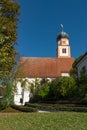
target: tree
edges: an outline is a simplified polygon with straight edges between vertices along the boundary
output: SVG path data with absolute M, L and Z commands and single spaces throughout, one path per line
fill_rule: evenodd
M 78 79 L 79 93 L 79 97 L 85 99 L 87 102 L 87 74 L 81 74 L 80 78 Z
M 71 72 L 70 70 L 70 75 L 76 78 L 77 78 L 77 67 L 76 66 L 78 62 L 82 57 L 84 55 L 82 55 L 77 58 L 76 59 L 73 64 L 72 67 Z
M 66 97 L 70 98 L 74 97 L 77 89 L 77 87 L 75 79 L 72 77 L 63 77 L 61 80 L 61 85 L 60 90 L 59 90 L 62 96 L 66 98 L 68 98 Z
M 38 92 L 38 96 L 42 98 L 40 99 L 44 99 L 48 98 L 50 87 L 50 82 L 46 82 L 43 86 Z
M 12 70 L 16 62 L 15 61 L 15 56 L 17 52 L 15 49 L 15 47 L 14 47 L 16 43 L 17 37 L 17 24 L 18 20 L 19 8 L 19 4 L 16 2 L 11 1 L 13 0 L 1 0 L 0 17 L 0 77 L 1 79 L 4 75 L 9 74 L 11 74 L 9 73 L 13 71 Z
M 72 77 L 58 77 L 58 78 L 53 81 L 52 81 L 49 93 L 50 98 L 53 98 L 55 100 L 62 99 L 66 99 L 74 97 L 76 92 L 77 92 L 77 87 L 76 80 Z
M 56 100 L 62 97 L 61 96 L 59 89 L 60 91 L 61 83 L 61 78 L 63 77 L 59 77 L 55 79 L 51 82 L 50 87 L 49 94 L 49 98 L 53 100 Z
M 7 88 L 12 87 L 12 81 L 14 69 L 13 69 L 16 64 L 15 57 L 17 53 L 16 48 L 15 50 L 15 46 L 17 43 L 17 30 L 18 24 L 17 26 L 19 11 L 19 5 L 18 3 L 11 0 L 0 0 L 0 83 L 4 88 L 6 91 Z M 6 93 L 8 92 L 5 92 L 4 97 L 7 98 L 6 95 Z M 10 89 L 9 90 L 8 88 L 9 92 L 11 92 Z M 11 95 L 9 94 L 8 94 L 7 95 Z

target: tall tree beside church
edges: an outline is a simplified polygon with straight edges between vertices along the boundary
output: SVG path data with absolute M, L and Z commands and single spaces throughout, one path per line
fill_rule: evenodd
M 14 45 L 15 46 L 16 43 L 17 45 L 16 39 L 17 41 L 17 26 L 19 11 L 19 5 L 18 3 L 11 0 L 0 0 L 0 77 L 1 79 L 4 75 L 9 74 L 10 74 L 15 64 L 15 60 L 16 52 Z
M 15 59 L 17 52 L 15 48 L 15 46 L 17 43 L 17 31 L 18 23 L 19 7 L 20 9 L 19 3 L 12 0 L 0 0 L 0 87 L 4 87 L 4 92 L 5 90 L 4 95 L 5 99 L 8 99 L 9 101 L 9 96 L 11 92 L 12 88 L 11 90 L 12 81 L 12 77 L 13 69 L 16 63 Z

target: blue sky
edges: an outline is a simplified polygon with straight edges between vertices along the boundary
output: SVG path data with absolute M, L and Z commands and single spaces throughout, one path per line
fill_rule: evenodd
M 18 42 L 17 49 L 19 52 L 21 56 L 30 57 L 56 57 L 56 47 L 57 49 L 56 37 L 59 32 L 61 32 L 61 29 L 60 24 L 63 24 L 64 26 L 64 31 L 68 33 L 69 35 L 70 44 L 71 48 L 71 53 L 72 57 L 76 58 L 83 54 L 87 51 L 87 0 L 15 0 L 19 2 L 21 7 L 20 10 L 20 14 L 19 18 L 20 20 L 18 26 Z

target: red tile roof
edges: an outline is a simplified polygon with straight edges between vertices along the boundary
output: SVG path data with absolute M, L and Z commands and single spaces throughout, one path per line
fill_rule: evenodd
M 19 70 L 20 70 L 24 73 L 24 77 L 57 77 L 61 75 L 61 72 L 69 72 L 72 67 L 73 61 L 74 63 L 74 58 L 36 58 L 32 57 L 34 58 L 28 57 L 21 57 L 20 61 Z

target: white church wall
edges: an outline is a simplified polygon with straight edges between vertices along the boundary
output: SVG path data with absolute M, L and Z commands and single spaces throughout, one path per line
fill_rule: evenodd
M 17 90 L 14 94 L 14 103 L 17 105 L 24 105 L 26 101 L 27 103 L 29 100 L 30 90 L 26 84 L 26 88 L 25 86 L 24 90 L 21 86 L 21 82 L 18 81 L 16 88 L 17 86 Z
M 27 102 L 29 102 L 30 98 L 30 89 L 29 84 L 26 83 L 26 87 L 25 85 L 24 90 L 21 86 L 21 82 L 18 81 L 17 86 L 17 90 L 14 94 L 14 103 L 17 105 L 23 105 Z M 38 83 L 44 78 L 24 78 L 23 80 L 25 80 L 25 79 L 30 83 L 31 83 L 35 84 L 35 80 L 37 79 Z M 47 78 L 50 83 L 52 80 L 52 78 Z
M 61 76 L 65 77 L 69 77 L 71 75 L 68 73 L 61 73 Z

